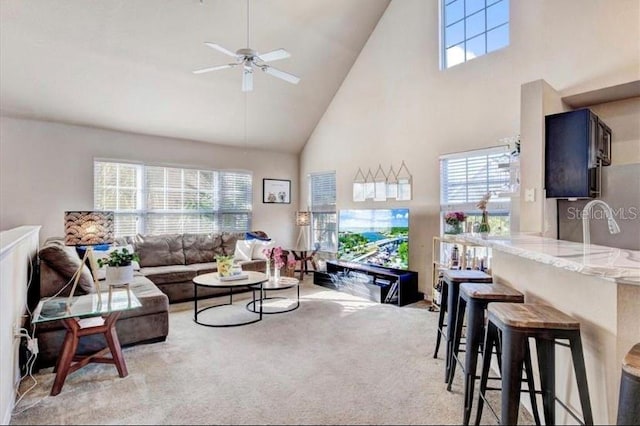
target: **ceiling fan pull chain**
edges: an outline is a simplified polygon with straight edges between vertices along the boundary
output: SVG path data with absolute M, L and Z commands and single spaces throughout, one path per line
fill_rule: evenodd
M 249 4 L 249 0 L 246 0 L 247 21 L 247 49 L 249 49 L 250 43 L 250 37 L 249 33 L 250 23 L 250 15 Z

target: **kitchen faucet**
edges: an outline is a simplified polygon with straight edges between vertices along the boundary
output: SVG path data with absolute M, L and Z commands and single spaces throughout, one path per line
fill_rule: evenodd
M 589 222 L 592 209 L 595 205 L 600 205 L 604 211 L 607 219 L 608 227 L 610 234 L 616 234 L 621 232 L 617 222 L 615 221 L 613 212 L 610 206 L 605 202 L 599 199 L 595 199 L 588 202 L 583 209 L 582 214 L 583 242 L 584 245 L 590 244 L 590 233 Z

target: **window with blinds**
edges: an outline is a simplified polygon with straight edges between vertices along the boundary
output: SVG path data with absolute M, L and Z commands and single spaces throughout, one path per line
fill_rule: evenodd
M 150 235 L 172 233 L 202 233 L 228 231 L 233 232 L 241 232 L 250 230 L 252 203 L 252 175 L 246 172 L 217 171 L 170 167 L 137 165 L 99 161 L 94 161 L 95 190 L 94 207 L 98 209 L 113 210 L 116 214 L 116 235 L 121 236 L 139 233 Z M 135 168 L 135 180 L 132 176 L 131 168 Z
M 311 234 L 312 244 L 314 247 L 318 246 L 320 251 L 337 252 L 337 229 L 336 225 L 337 221 L 336 208 L 336 181 L 335 172 L 327 172 L 325 173 L 315 173 L 309 175 L 309 185 L 310 207 L 312 218 L 312 230 Z
M 492 216 L 502 217 L 497 230 L 508 230 L 508 218 L 510 211 L 510 198 L 501 195 L 509 186 L 510 182 L 508 149 L 504 147 L 491 148 L 445 155 L 440 157 L 440 198 L 441 212 L 460 211 L 464 212 L 468 215 L 471 222 L 476 221 L 482 213 L 476 205 L 487 193 L 491 193 L 487 209 Z

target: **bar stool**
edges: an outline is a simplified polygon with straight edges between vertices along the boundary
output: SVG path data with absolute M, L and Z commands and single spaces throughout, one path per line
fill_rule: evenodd
M 498 284 L 485 284 L 463 283 L 460 286 L 460 295 L 454 332 L 454 336 L 451 371 L 449 377 L 447 390 L 450 392 L 455 373 L 456 365 L 459 361 L 458 356 L 465 313 L 467 317 L 467 327 L 464 364 L 463 368 L 464 376 L 464 405 L 463 424 L 468 425 L 470 420 L 477 367 L 478 354 L 485 332 L 485 312 L 490 302 L 501 302 L 524 303 L 524 295 L 513 288 Z M 525 359 L 525 370 L 536 424 L 540 424 L 537 409 L 530 356 L 527 352 Z
M 640 342 L 632 347 L 623 360 L 621 377 L 619 401 L 618 402 L 617 425 L 640 425 Z
M 477 270 L 444 270 L 443 275 L 444 284 L 442 287 L 441 301 L 436 340 L 436 345 L 433 358 L 437 358 L 439 348 L 444 327 L 447 327 L 445 338 L 446 345 L 445 372 L 445 383 L 447 383 L 450 374 L 451 358 L 454 334 L 453 329 L 457 311 L 460 284 L 464 282 L 481 283 L 491 283 L 492 277 L 484 272 Z M 445 325 L 445 314 L 448 316 Z
M 486 330 L 483 354 L 483 362 L 476 425 L 480 423 L 490 367 L 490 356 L 493 348 L 498 342 L 500 331 L 502 338 L 502 374 L 501 415 L 500 424 L 517 424 L 522 376 L 523 362 L 528 350 L 528 338 L 535 338 L 540 376 L 545 424 L 555 424 L 555 404 L 556 400 L 564 407 L 571 416 L 580 421 L 577 415 L 555 397 L 555 344 L 569 346 L 571 351 L 579 396 L 583 413 L 584 424 L 593 425 L 593 417 L 589 397 L 587 380 L 580 334 L 580 323 L 573 318 L 547 305 L 516 303 L 490 303 L 487 308 L 489 321 Z M 568 340 L 568 345 L 558 342 L 557 339 Z

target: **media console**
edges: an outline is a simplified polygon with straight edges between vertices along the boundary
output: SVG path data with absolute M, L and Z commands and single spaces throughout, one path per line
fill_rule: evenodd
M 314 283 L 323 286 L 367 298 L 380 303 L 390 303 L 403 306 L 423 299 L 423 293 L 418 291 L 418 273 L 413 271 L 335 260 L 327 261 L 327 272 L 314 272 Z

